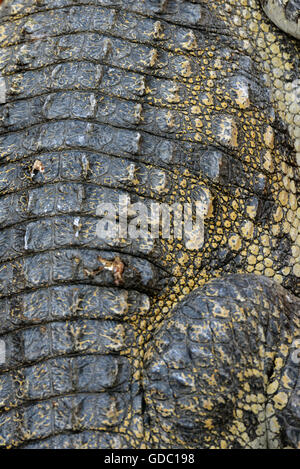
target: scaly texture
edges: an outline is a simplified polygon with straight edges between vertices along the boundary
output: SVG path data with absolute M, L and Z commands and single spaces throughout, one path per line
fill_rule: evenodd
M 299 142 L 298 45 L 268 21 L 257 0 L 201 1 L 168 0 L 11 0 L 1 8 L 0 107 L 0 334 L 6 346 L 6 363 L 0 366 L 0 445 L 6 447 L 74 447 L 123 448 L 168 447 L 299 447 L 299 362 L 294 355 L 299 343 L 299 282 L 300 217 L 297 197 Z M 119 196 L 129 194 L 132 202 L 183 203 L 205 199 L 208 204 L 202 249 L 190 250 L 179 240 L 151 239 L 105 241 L 96 237 L 97 207 L 100 202 L 118 202 Z M 117 285 L 112 271 L 101 267 L 99 257 L 113 263 L 118 258 L 124 267 L 123 284 Z

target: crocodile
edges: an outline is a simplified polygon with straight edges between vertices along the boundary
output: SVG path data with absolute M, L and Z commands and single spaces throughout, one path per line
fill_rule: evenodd
M 300 155 L 299 38 L 299 0 L 3 0 L 0 12 L 0 383 L 0 447 L 8 449 L 72 448 L 125 449 L 300 449 L 300 319 L 299 310 L 300 245 L 298 191 Z M 117 204 L 121 196 L 150 209 L 151 204 L 190 204 L 205 200 L 203 227 L 187 244 L 178 236 L 101 238 L 97 234 L 99 203 Z

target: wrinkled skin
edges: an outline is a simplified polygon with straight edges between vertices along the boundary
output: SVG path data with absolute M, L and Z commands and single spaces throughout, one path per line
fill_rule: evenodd
M 0 338 L 6 345 L 6 360 L 0 367 L 0 447 L 16 448 L 300 448 L 299 311 L 299 212 L 297 196 L 299 148 L 298 43 L 271 23 L 257 0 L 77 0 L 13 0 L 1 6 L 0 117 Z M 132 202 L 187 203 L 205 196 L 208 204 L 201 247 L 192 249 L 176 239 L 101 240 L 96 234 L 98 202 L 116 202 L 120 194 L 130 194 Z

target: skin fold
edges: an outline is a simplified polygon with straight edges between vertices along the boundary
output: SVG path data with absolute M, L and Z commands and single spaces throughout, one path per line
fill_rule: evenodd
M 217 449 L 300 448 L 299 307 L 300 248 L 298 187 L 300 155 L 299 42 L 297 38 L 297 1 L 274 1 L 283 12 L 282 31 L 268 19 L 271 2 L 254 0 L 4 0 L 0 12 L 0 339 L 5 346 L 5 361 L 0 366 L 0 448 L 156 448 Z M 187 244 L 183 240 L 145 237 L 108 240 L 97 237 L 98 203 L 115 203 L 126 194 L 133 203 L 184 204 L 205 201 L 204 232 Z

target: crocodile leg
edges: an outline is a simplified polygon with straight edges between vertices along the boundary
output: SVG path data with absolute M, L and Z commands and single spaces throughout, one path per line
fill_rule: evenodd
M 249 275 L 232 275 L 210 281 L 201 289 L 196 290 L 178 305 L 157 331 L 145 354 L 145 375 L 144 382 L 146 409 L 146 434 L 155 448 L 258 449 L 300 448 L 300 417 L 299 413 L 300 395 L 300 326 L 299 319 L 300 303 L 298 299 L 266 277 Z

